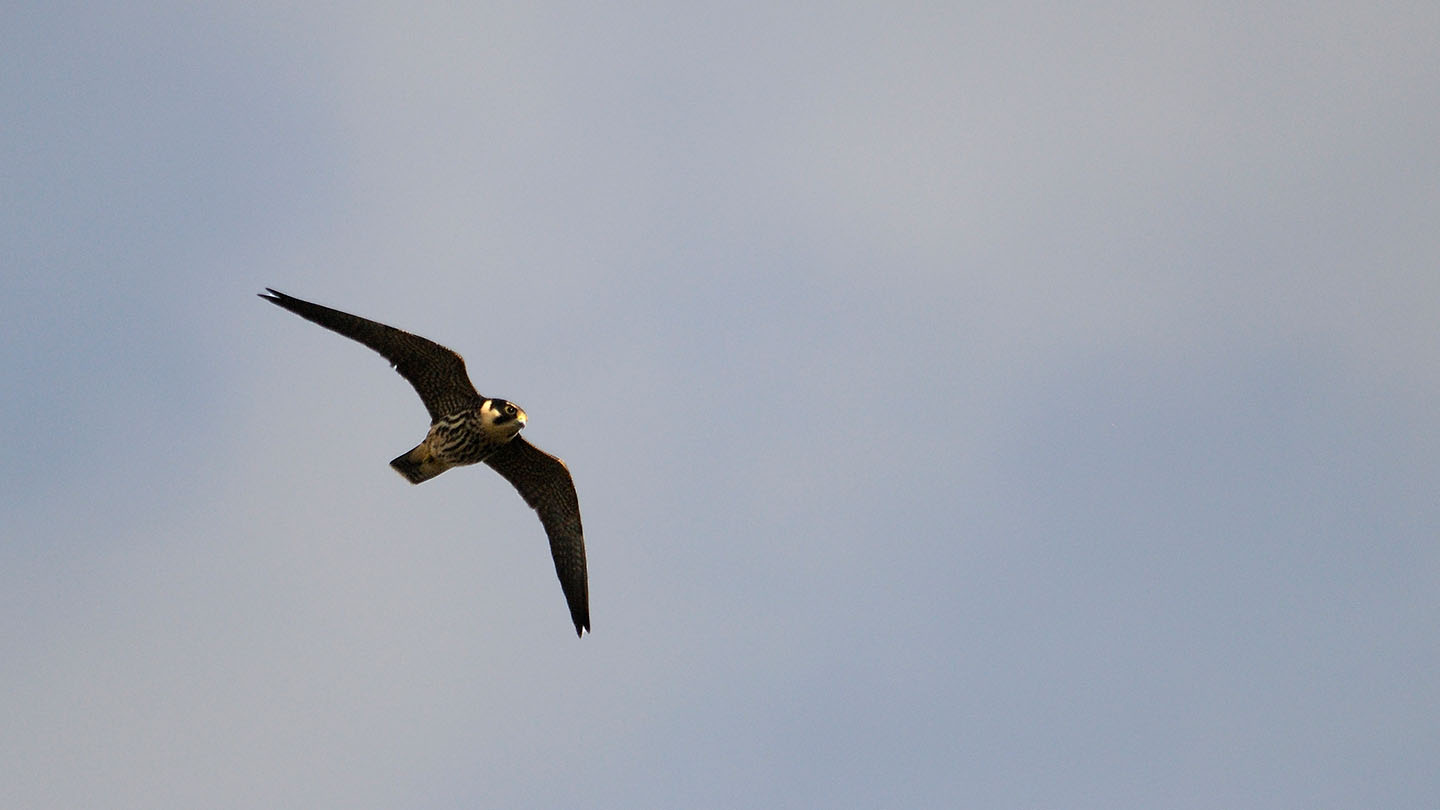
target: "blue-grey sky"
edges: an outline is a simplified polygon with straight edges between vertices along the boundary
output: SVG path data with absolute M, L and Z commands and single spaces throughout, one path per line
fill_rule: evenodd
M 22 808 L 896 807 L 1055 808 L 1433 808 L 1440 804 L 1440 226 L 1440 8 L 1429 2 L 1366 3 L 650 4 L 9 3 L 0 14 L 0 370 L 4 379 L 0 488 L 0 806 Z M 575 639 L 537 520 L 505 482 L 482 466 L 410 487 L 386 463 L 424 436 L 425 411 L 378 355 L 256 299 L 265 285 L 422 333 L 465 354 L 478 389 L 526 407 L 529 440 L 567 458 L 579 487 L 589 546 L 594 634 Z

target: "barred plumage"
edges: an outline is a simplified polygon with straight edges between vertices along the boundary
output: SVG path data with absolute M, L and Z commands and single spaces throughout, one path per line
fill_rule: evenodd
M 431 430 L 434 454 L 450 459 L 455 466 L 478 463 L 510 437 L 493 437 L 486 432 L 478 409 L 447 417 L 433 424 Z
M 484 462 L 507 479 L 538 514 L 549 539 L 554 562 L 578 636 L 589 629 L 588 584 L 582 526 L 573 481 L 563 461 L 532 446 L 518 435 L 528 419 L 524 411 L 509 401 L 480 397 L 468 377 L 463 360 L 457 353 L 428 339 L 373 321 L 289 296 L 269 288 L 262 298 L 379 352 L 417 390 L 433 421 L 425 439 L 413 449 L 391 461 L 391 466 L 416 485 L 453 467 Z

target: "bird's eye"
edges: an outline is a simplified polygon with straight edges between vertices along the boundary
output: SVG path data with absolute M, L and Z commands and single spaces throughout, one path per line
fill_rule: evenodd
M 507 415 L 513 415 L 517 412 L 513 405 L 507 405 L 504 410 Z

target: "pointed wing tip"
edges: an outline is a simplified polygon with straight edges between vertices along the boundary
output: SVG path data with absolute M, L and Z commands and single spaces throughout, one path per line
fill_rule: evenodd
M 582 619 L 575 620 L 575 626 L 577 633 L 577 638 L 581 638 L 585 632 L 590 631 L 590 625 L 588 615 Z

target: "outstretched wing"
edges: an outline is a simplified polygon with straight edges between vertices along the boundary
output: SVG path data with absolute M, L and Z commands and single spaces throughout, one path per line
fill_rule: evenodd
M 262 298 L 335 332 L 362 343 L 385 357 L 391 364 L 416 390 L 430 414 L 432 422 L 442 416 L 478 405 L 482 400 L 467 376 L 463 359 L 456 352 L 427 339 L 383 324 L 293 297 L 267 287 L 268 294 L 259 294 Z
M 553 560 L 578 635 L 589 629 L 587 568 L 580 512 L 572 477 L 563 461 L 535 447 L 518 435 L 485 458 L 485 462 L 513 484 L 529 506 L 536 510 L 549 539 Z

